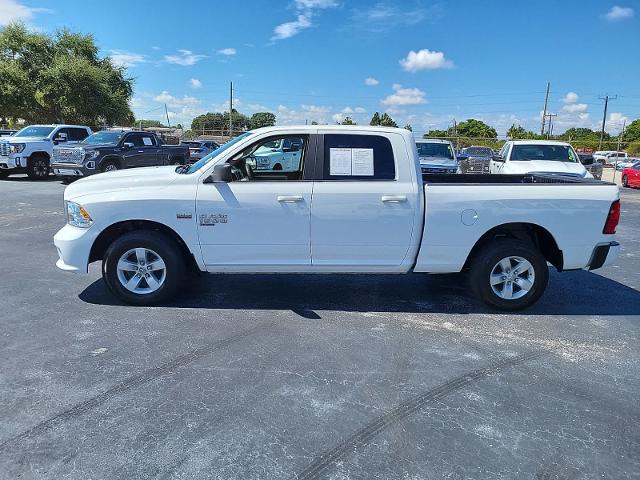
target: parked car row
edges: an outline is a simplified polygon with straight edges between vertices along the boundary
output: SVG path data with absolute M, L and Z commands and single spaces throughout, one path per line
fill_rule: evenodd
M 167 145 L 154 133 L 127 129 L 105 130 L 94 133 L 89 127 L 77 125 L 32 125 L 0 140 L 0 178 L 17 173 L 26 173 L 31 179 L 44 179 L 52 172 L 64 179 L 83 177 L 97 173 L 135 167 L 169 165 L 183 165 L 189 162 L 191 152 L 188 145 Z

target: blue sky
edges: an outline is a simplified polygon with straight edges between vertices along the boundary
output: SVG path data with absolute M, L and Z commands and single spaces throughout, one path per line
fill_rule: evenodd
M 139 118 L 163 119 L 166 102 L 173 123 L 189 124 L 194 115 L 228 108 L 229 82 L 233 80 L 237 109 L 246 114 L 266 110 L 276 113 L 279 124 L 297 124 L 312 121 L 332 123 L 348 115 L 359 123 L 367 123 L 374 111 L 388 111 L 399 124 L 410 123 L 418 133 L 472 117 L 488 121 L 502 136 L 513 122 L 538 131 L 546 81 L 551 81 L 550 112 L 557 113 L 555 131 L 559 132 L 571 126 L 600 127 L 603 102 L 598 97 L 606 93 L 619 96 L 610 103 L 607 130 L 616 134 L 625 118 L 629 121 L 640 117 L 640 6 L 638 1 L 478 1 L 464 0 L 447 2 L 322 0 L 204 2 L 185 0 L 178 2 L 0 0 L 0 25 L 17 19 L 48 32 L 64 26 L 93 35 L 104 54 L 127 66 L 136 82 L 132 108 Z

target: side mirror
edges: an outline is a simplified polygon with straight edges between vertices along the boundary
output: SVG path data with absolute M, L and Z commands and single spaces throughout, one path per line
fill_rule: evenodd
M 505 162 L 505 159 L 500 155 L 494 155 L 492 158 L 493 161 L 498 162 Z
M 224 163 L 226 164 L 216 165 L 211 176 L 211 182 L 216 183 L 228 183 L 233 181 L 232 168 L 230 164 Z
M 123 144 L 123 148 L 126 149 L 130 149 L 134 147 L 134 144 L 129 142 L 126 142 Z

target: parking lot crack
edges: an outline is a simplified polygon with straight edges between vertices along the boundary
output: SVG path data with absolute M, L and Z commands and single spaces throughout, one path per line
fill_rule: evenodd
M 209 355 L 215 351 L 222 349 L 247 337 L 266 329 L 270 326 L 264 324 L 243 331 L 223 339 L 210 343 L 185 354 L 176 357 L 162 364 L 127 378 L 121 382 L 101 393 L 45 420 L 16 435 L 5 440 L 0 443 L 0 451 L 4 450 L 20 440 L 39 435 L 64 422 L 87 412 L 100 406 L 113 398 L 149 383 L 180 368 Z
M 427 405 L 449 394 L 481 379 L 504 370 L 544 356 L 547 353 L 538 351 L 509 357 L 490 364 L 485 367 L 466 373 L 419 394 L 411 397 L 399 405 L 373 420 L 349 436 L 332 448 L 320 454 L 301 472 L 293 477 L 298 480 L 306 480 L 319 479 L 335 464 L 355 452 L 359 448 L 369 444 L 376 436 L 392 425 L 402 421 Z

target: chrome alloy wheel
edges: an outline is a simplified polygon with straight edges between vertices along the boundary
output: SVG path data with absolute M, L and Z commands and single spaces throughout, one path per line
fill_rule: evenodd
M 118 171 L 117 170 L 117 166 L 111 163 L 104 168 L 104 172 Z
M 527 260 L 521 257 L 515 256 L 510 256 L 502 259 L 492 269 L 489 280 L 492 290 L 498 297 L 508 300 L 513 300 L 521 298 L 527 294 L 533 287 L 535 280 L 535 272 L 531 263 Z
M 163 284 L 166 278 L 166 267 L 164 262 L 160 256 L 152 250 L 144 248 L 135 248 L 127 251 L 119 258 L 117 265 L 117 276 L 122 286 L 133 293 L 140 294 L 148 294 L 157 291 Z

